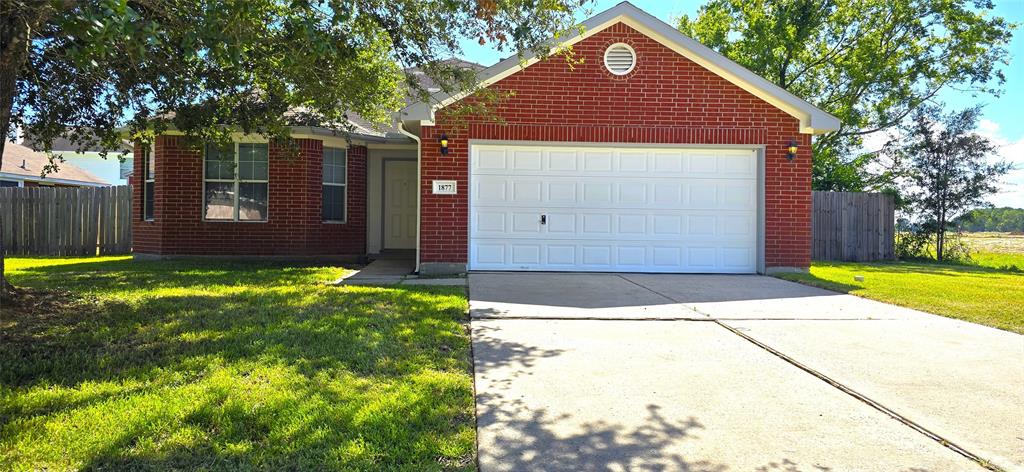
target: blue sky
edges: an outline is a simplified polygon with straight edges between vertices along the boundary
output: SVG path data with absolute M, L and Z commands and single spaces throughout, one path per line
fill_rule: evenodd
M 999 97 L 985 96 L 973 97 L 969 94 L 949 89 L 941 94 L 941 100 L 951 107 L 958 109 L 979 103 L 985 104 L 984 118 L 979 127 L 983 133 L 1002 147 L 1001 157 L 1015 163 L 1017 168 L 1006 177 L 1006 184 L 1000 194 L 989 200 L 997 206 L 1010 206 L 1024 208 L 1024 120 L 1021 116 L 1021 109 L 1024 105 L 1024 0 L 996 0 L 995 14 L 1022 25 L 1016 32 L 1010 47 L 1011 61 L 1009 66 L 1003 69 L 1006 76 L 1005 92 Z M 659 0 L 630 0 L 634 5 L 671 24 L 684 14 L 695 15 L 702 1 Z M 500 53 L 493 50 L 489 45 L 481 46 L 474 41 L 468 40 L 463 42 L 464 58 L 485 65 L 491 65 L 511 53 Z M 580 20 L 618 4 L 622 0 L 599 0 L 588 4 L 589 13 L 580 13 Z

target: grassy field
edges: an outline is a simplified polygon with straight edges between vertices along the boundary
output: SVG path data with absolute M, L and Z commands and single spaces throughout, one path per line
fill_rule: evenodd
M 21 309 L 4 306 L 0 328 L 0 470 L 60 470 L 88 468 L 106 470 L 473 470 L 475 435 L 469 341 L 465 329 L 466 299 L 461 289 L 341 287 L 323 285 L 345 271 L 338 268 L 215 261 L 135 262 L 127 258 L 7 259 L 10 278 L 18 286 L 36 289 L 33 303 Z M 74 297 L 45 295 L 37 289 L 68 290 Z
M 1024 273 L 978 266 L 951 265 L 921 262 L 856 263 L 814 262 L 808 274 L 780 274 L 782 278 L 946 316 L 1024 334 Z M 854 281 L 857 274 L 864 277 L 863 282 Z
M 984 232 L 985 233 L 964 233 L 963 238 L 972 249 L 971 263 L 984 267 L 1024 271 L 1024 234 Z

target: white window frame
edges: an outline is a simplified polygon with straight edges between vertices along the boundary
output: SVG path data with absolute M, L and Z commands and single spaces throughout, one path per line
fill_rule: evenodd
M 143 170 L 142 168 L 143 177 L 142 196 L 143 194 L 142 205 L 143 221 L 155 221 L 155 176 L 156 172 L 155 165 L 155 146 L 151 145 L 143 149 Z M 152 193 L 154 198 L 154 206 L 152 215 L 146 216 L 146 203 L 149 196 L 147 192 L 148 184 L 153 184 L 153 189 Z M 149 168 L 150 161 L 153 163 L 153 171 L 150 175 Z M 205 160 L 204 162 L 204 180 L 205 178 Z
M 326 152 L 327 148 L 344 150 L 345 161 L 344 170 L 344 184 L 331 183 L 323 181 L 323 171 L 321 174 L 322 185 L 337 187 L 344 187 L 343 192 L 343 199 L 342 203 L 344 216 L 341 220 L 323 219 L 323 211 L 321 208 L 321 222 L 327 224 L 343 224 L 347 223 L 348 211 L 347 205 L 348 197 L 347 193 L 349 180 L 348 176 L 349 164 L 349 149 L 344 147 L 323 146 L 324 154 L 321 164 L 322 168 L 326 165 Z M 321 202 L 323 199 L 323 187 L 321 190 Z
M 234 179 L 206 179 L 206 173 L 207 151 L 210 144 L 204 144 L 202 154 L 202 178 L 201 213 L 202 221 L 216 223 L 268 223 L 270 215 L 269 166 L 269 143 L 265 141 L 235 141 L 233 147 Z M 267 145 L 268 153 L 268 180 L 241 180 L 239 170 L 239 144 L 262 144 Z M 240 183 L 267 183 L 267 214 L 264 220 L 239 220 Z M 233 219 L 210 219 L 206 217 L 207 211 L 206 192 L 207 182 L 222 183 L 234 183 Z

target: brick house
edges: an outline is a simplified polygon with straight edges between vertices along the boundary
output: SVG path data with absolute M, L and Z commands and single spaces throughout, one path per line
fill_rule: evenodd
M 481 86 L 513 93 L 496 107 L 502 121 L 474 120 L 456 123 L 445 111 L 466 96 L 438 96 L 434 102 L 413 104 L 396 115 L 394 128 L 378 132 L 358 122 L 348 141 L 327 129 L 297 128 L 292 132 L 300 147 L 299 159 L 285 159 L 275 143 L 240 138 L 233 153 L 186 149 L 175 135 L 160 135 L 151 149 L 136 146 L 134 175 L 146 177 L 136 182 L 134 240 L 135 253 L 148 256 L 209 255 L 352 257 L 410 250 L 422 273 L 500 270 L 759 273 L 810 266 L 811 136 L 837 129 L 840 121 L 678 32 L 671 26 L 624 2 L 584 22 L 584 34 L 567 40 L 583 63 L 571 69 L 562 58 L 512 57 L 478 73 Z

